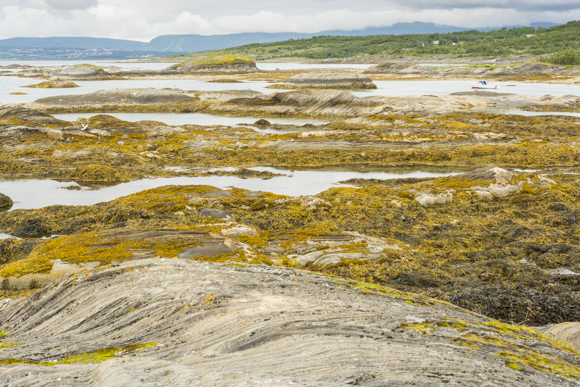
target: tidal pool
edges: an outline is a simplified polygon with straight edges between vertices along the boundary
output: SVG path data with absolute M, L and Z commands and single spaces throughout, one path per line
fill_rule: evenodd
M 133 122 L 149 120 L 162 122 L 168 125 L 184 125 L 186 124 L 208 126 L 214 125 L 231 126 L 233 127 L 238 126 L 248 127 L 254 130 L 265 133 L 284 133 L 321 130 L 316 128 L 299 128 L 295 130 L 277 130 L 261 127 L 256 127 L 252 125 L 261 117 L 237 117 L 214 115 L 199 113 L 101 113 L 108 115 L 127 121 Z M 294 125 L 301 126 L 306 124 L 323 125 L 329 123 L 330 121 L 313 118 L 288 118 L 262 117 L 273 124 L 288 125 Z M 55 118 L 68 121 L 74 121 L 80 118 L 89 118 L 93 116 L 99 115 L 99 113 L 68 113 L 64 114 L 53 114 Z
M 258 171 L 268 171 L 285 176 L 277 176 L 267 180 L 257 179 L 244 179 L 232 176 L 175 177 L 171 178 L 158 178 L 138 180 L 96 190 L 83 189 L 79 190 L 64 189 L 64 187 L 79 186 L 74 182 L 62 182 L 51 180 L 26 180 L 0 181 L 0 191 L 10 197 L 15 202 L 11 210 L 40 208 L 52 205 L 91 205 L 112 200 L 148 189 L 169 185 L 209 185 L 224 189 L 234 187 L 257 191 L 262 191 L 291 196 L 315 195 L 332 187 L 341 186 L 338 182 L 354 178 L 373 179 L 418 178 L 440 177 L 456 174 L 457 172 L 408 171 L 394 170 L 372 171 L 366 172 L 338 170 L 294 171 L 265 167 L 249 168 Z

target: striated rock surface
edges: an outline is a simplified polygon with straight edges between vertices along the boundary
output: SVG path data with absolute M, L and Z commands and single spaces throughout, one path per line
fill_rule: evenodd
M 268 88 L 281 89 L 311 88 L 330 89 L 376 89 L 376 86 L 369 77 L 363 77 L 355 73 L 306 73 L 293 76 L 275 85 L 268 86 Z
M 557 340 L 568 343 L 572 345 L 576 348 L 580 348 L 580 322 L 566 322 L 564 323 L 556 324 L 543 329 L 543 333 Z
M 571 375 L 579 359 L 573 354 L 556 349 L 529 330 L 496 322 L 448 304 L 378 286 L 332 279 L 300 271 L 265 266 L 209 264 L 180 259 L 149 259 L 133 261 L 70 275 L 39 291 L 26 300 L 4 301 L 0 310 L 0 326 L 7 334 L 0 356 L 0 384 L 12 386 L 57 386 L 88 385 L 111 386 L 195 385 L 212 386 L 237 385 L 370 386 L 436 386 L 440 385 L 475 386 L 577 386 Z M 553 368 L 534 369 L 536 357 Z

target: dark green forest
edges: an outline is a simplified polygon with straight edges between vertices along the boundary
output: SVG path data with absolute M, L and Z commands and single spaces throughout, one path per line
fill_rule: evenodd
M 450 57 L 501 57 L 525 54 L 536 56 L 543 56 L 543 60 L 561 64 L 579 64 L 580 56 L 580 21 L 571 21 L 566 24 L 547 28 L 526 27 L 496 30 L 483 32 L 475 30 L 447 33 L 396 35 L 350 36 L 319 36 L 307 39 L 288 40 L 279 42 L 247 45 L 211 52 L 217 54 L 239 54 L 251 56 L 258 60 L 282 58 L 302 58 L 315 60 L 348 58 L 366 56 L 390 56 L 413 57 L 445 56 Z

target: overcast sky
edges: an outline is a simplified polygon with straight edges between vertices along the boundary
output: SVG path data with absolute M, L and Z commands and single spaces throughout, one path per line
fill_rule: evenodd
M 217 34 L 247 32 L 316 32 L 332 29 L 353 30 L 368 27 L 380 27 L 402 22 L 428 22 L 469 28 L 488 27 L 500 27 L 506 25 L 522 25 L 543 21 L 559 23 L 580 19 L 580 0 L 285 0 L 257 0 L 251 1 L 229 0 L 0 0 L 0 39 L 18 37 L 75 36 L 102 37 L 148 41 L 157 36 L 169 34 Z

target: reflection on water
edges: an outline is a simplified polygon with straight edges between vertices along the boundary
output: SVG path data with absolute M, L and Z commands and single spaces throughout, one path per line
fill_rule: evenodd
M 316 128 L 303 128 L 288 130 L 277 130 L 251 126 L 261 117 L 234 117 L 196 113 L 105 113 L 106 114 L 127 121 L 133 122 L 149 120 L 162 122 L 168 125 L 184 125 L 186 124 L 208 126 L 214 125 L 229 126 L 240 126 L 249 127 L 257 131 L 265 133 L 285 133 L 306 131 L 321 130 Z M 262 117 L 273 124 L 302 126 L 306 124 L 323 125 L 330 122 L 318 119 Z M 65 114 L 54 114 L 53 117 L 68 121 L 74 121 L 80 118 L 88 118 L 99 114 L 94 113 L 69 113 Z
M 259 171 L 268 171 L 286 176 L 275 176 L 269 180 L 253 179 L 244 179 L 233 176 L 180 177 L 147 179 L 124 183 L 98 190 L 68 190 L 62 188 L 76 183 L 45 180 L 0 181 L 0 191 L 12 198 L 14 204 L 11 210 L 39 208 L 51 205 L 90 205 L 111 200 L 148 189 L 169 185 L 209 185 L 224 189 L 234 187 L 258 191 L 263 191 L 292 196 L 309 195 L 317 194 L 335 186 L 340 186 L 337 182 L 355 178 L 373 179 L 414 178 L 436 177 L 452 175 L 454 172 L 390 171 L 385 169 L 381 172 L 358 172 L 341 170 L 313 171 L 292 171 L 264 167 L 251 169 Z

